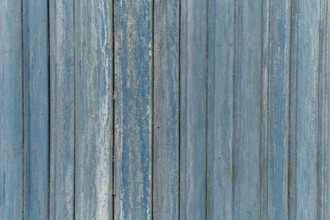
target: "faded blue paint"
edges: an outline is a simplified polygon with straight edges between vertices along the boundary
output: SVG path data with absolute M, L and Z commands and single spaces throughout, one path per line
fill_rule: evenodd
M 22 26 L 21 21 L 22 17 L 21 13 L 22 7 L 20 0 L 1 0 L 0 3 L 0 89 L 0 219 L 22 219 L 23 209 L 23 119 L 23 75 L 22 52 L 22 33 L 21 35 Z
M 74 66 L 74 33 L 73 0 L 51 0 L 49 9 L 50 13 L 50 126 L 50 175 L 49 210 L 50 214 L 49 218 L 52 220 L 59 219 L 73 219 L 74 215 L 74 146 L 75 142 L 74 135 L 74 80 L 75 73 Z
M 49 130 L 49 116 L 48 105 L 49 101 L 48 74 L 48 15 L 47 1 L 24 1 L 23 14 L 23 41 L 24 87 L 24 178 L 24 219 L 48 219 L 48 189 L 49 167 L 49 138 L 48 134 Z
M 329 219 L 329 134 L 329 110 L 328 26 L 328 0 L 307 1 L 277 0 L 242 1 L 154 0 L 91 1 L 85 0 L 16 1 L 0 0 L 0 219 L 241 219 Z
M 180 144 L 180 219 L 206 219 L 206 161 L 207 157 L 206 153 L 207 133 L 207 41 L 207 1 L 193 0 L 183 0 L 181 3 L 181 34 L 180 38 L 181 52 L 180 89 L 181 93 L 180 110 L 181 114 L 180 129 L 181 131 Z
M 156 0 L 154 3 L 154 93 L 154 120 L 153 129 L 154 133 L 153 152 L 153 211 L 153 219 L 178 219 L 179 215 L 179 120 L 179 41 L 179 6 L 180 2 L 175 0 L 170 0 L 166 1 Z
M 75 0 L 75 42 L 76 46 L 75 53 L 75 161 L 75 219 L 110 219 L 112 216 L 112 195 L 113 191 L 112 180 L 112 149 L 113 145 L 112 128 L 113 123 L 112 113 L 113 109 L 112 92 L 112 80 L 113 76 L 112 63 L 112 4 L 108 1 L 99 0 L 97 1 Z
M 114 28 L 115 34 L 115 74 L 116 78 L 115 85 L 115 123 L 116 121 L 115 145 L 115 219 L 151 219 L 151 131 L 152 108 L 151 103 L 151 85 L 152 79 L 151 64 L 151 49 L 152 45 L 151 38 L 151 2 L 146 0 L 127 0 L 123 1 L 115 1 L 115 24 Z

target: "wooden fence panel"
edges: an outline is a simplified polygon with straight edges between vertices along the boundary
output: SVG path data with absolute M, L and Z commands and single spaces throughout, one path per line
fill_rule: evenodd
M 0 0 L 0 220 L 15 219 L 251 219 L 329 219 L 330 184 L 329 163 L 329 85 L 328 0 L 245 0 L 178 0 L 94 0 L 42 0 L 20 1 Z

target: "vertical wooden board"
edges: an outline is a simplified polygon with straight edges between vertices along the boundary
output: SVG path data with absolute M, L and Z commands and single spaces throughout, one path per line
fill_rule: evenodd
M 152 145 L 151 141 L 152 133 L 151 121 L 152 117 L 151 95 L 152 81 L 151 69 L 152 43 L 151 19 L 152 5 L 151 1 L 147 0 L 124 0 L 122 1 L 115 1 L 115 71 L 116 78 L 115 93 L 115 131 L 116 129 L 115 149 L 115 219 L 150 219 L 152 211 L 151 208 L 152 195 L 151 182 Z
M 181 131 L 180 144 L 180 219 L 206 219 L 206 165 L 207 119 L 206 115 L 207 111 L 207 1 L 191 0 L 192 1 L 183 0 L 181 8 L 181 49 L 181 58 L 180 56 L 181 68 L 180 86 L 181 94 L 180 109 L 181 113 L 180 122 Z
M 317 219 L 317 163 L 318 139 L 318 90 L 319 68 L 319 47 L 320 1 L 312 1 L 302 0 L 293 6 L 293 10 L 296 14 L 294 16 L 294 23 L 297 27 L 292 34 L 294 42 L 292 49 L 293 54 L 292 57 L 294 67 L 292 73 L 295 78 L 294 90 L 293 95 L 295 100 L 294 102 L 295 106 L 291 113 L 295 115 L 295 130 L 293 143 L 290 155 L 290 159 L 293 167 L 292 174 L 292 185 L 293 196 L 292 194 L 294 206 L 290 209 L 292 219 Z
M 262 0 L 251 0 L 247 1 L 237 0 L 235 6 L 235 62 L 234 85 L 234 113 L 233 160 L 233 202 L 234 206 L 233 211 L 233 219 L 260 219 L 260 183 L 261 181 L 260 168 L 261 108 L 261 97 L 262 43 Z
M 96 0 L 98 1 L 75 0 L 75 41 L 76 45 L 75 62 L 75 95 L 76 99 L 75 106 L 75 159 L 75 219 L 108 219 L 112 218 L 112 121 L 112 79 L 113 75 L 112 68 L 112 5 L 111 1 Z
M 49 89 L 48 85 L 48 8 L 47 1 L 36 0 L 34 1 L 23 1 L 23 46 L 24 52 L 23 56 L 24 74 L 24 160 L 25 164 L 24 173 L 24 219 L 48 219 L 48 203 L 49 151 L 49 139 L 48 135 L 49 129 L 48 116 L 48 94 Z
M 2 0 L 0 3 L 0 53 L 0 102 L 1 100 L 0 109 L 0 170 L 0 219 L 23 219 L 23 209 L 23 99 L 23 94 L 22 47 L 22 26 L 21 22 L 22 18 L 21 12 L 22 8 L 21 1 L 15 0 Z
M 74 39 L 73 0 L 50 0 L 50 79 L 51 89 L 50 94 L 51 116 L 50 121 L 51 125 L 50 132 L 50 211 L 50 219 L 70 219 L 74 218 Z
M 228 0 L 221 2 L 214 0 L 209 0 L 208 11 L 208 87 L 208 122 L 207 129 L 208 129 L 207 162 L 207 219 L 232 219 L 233 209 L 232 156 L 233 144 L 232 146 L 233 134 L 233 84 L 234 62 L 234 1 Z
M 330 182 L 330 169 L 329 171 L 330 163 L 330 148 L 329 150 L 330 142 L 329 136 L 330 128 L 329 118 L 330 110 L 330 95 L 329 82 L 330 78 L 329 63 L 329 54 L 330 50 L 329 41 L 329 36 L 330 36 L 328 32 L 330 28 L 329 15 L 329 9 L 328 0 L 322 0 L 321 25 L 321 39 L 321 54 L 320 52 L 321 57 L 319 58 L 321 63 L 320 68 L 320 72 L 319 85 L 320 89 L 319 98 L 321 106 L 319 107 L 320 117 L 319 121 L 320 129 L 320 148 L 318 152 L 318 179 L 319 183 L 318 185 L 319 195 L 318 202 L 319 200 L 318 211 L 318 218 L 323 220 L 330 219 L 330 212 L 329 208 L 330 204 L 330 188 L 329 190 Z
M 269 1 L 264 7 L 264 25 L 263 34 L 264 38 L 263 61 L 263 74 L 262 113 L 263 115 L 261 145 L 262 154 L 261 161 L 262 167 L 261 171 L 262 179 L 261 185 L 262 195 L 262 208 L 261 219 L 288 219 L 288 159 L 289 129 L 289 98 L 290 64 L 290 26 L 291 6 L 290 1 Z
M 179 143 L 179 8 L 180 1 L 173 0 L 167 1 L 156 0 L 154 3 L 154 71 L 154 122 L 153 167 L 153 218 L 158 219 L 177 219 L 179 214 Z

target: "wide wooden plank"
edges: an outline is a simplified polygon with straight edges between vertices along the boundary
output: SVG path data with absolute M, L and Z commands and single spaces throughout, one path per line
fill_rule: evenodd
M 292 52 L 292 74 L 295 79 L 292 82 L 292 95 L 295 100 L 292 103 L 291 113 L 295 115 L 292 128 L 293 139 L 290 148 L 291 174 L 290 178 L 291 188 L 290 188 L 292 204 L 290 208 L 290 217 L 293 219 L 317 219 L 317 194 L 318 196 L 317 187 L 318 183 L 317 172 L 318 131 L 318 93 L 319 65 L 320 53 L 319 48 L 320 38 L 319 34 L 320 22 L 320 0 L 314 1 L 301 0 L 300 2 L 293 5 L 293 22 L 296 27 L 292 34 L 293 41 Z
M 50 3 L 50 85 L 51 89 L 50 94 L 50 98 L 51 116 L 50 121 L 51 125 L 50 132 L 50 214 L 50 219 L 72 219 L 74 216 L 74 100 L 74 35 L 73 0 L 51 0 Z
M 116 81 L 115 88 L 115 168 L 115 219 L 150 219 L 152 211 L 151 209 L 152 193 L 151 185 L 152 143 L 152 129 L 151 125 L 152 113 L 152 101 L 151 97 L 152 81 L 151 66 L 152 62 L 151 58 L 152 54 L 151 5 L 151 1 L 147 0 L 124 0 L 115 2 L 115 68 Z
M 263 25 L 263 47 L 262 92 L 262 113 L 261 162 L 261 190 L 262 194 L 261 215 L 261 219 L 288 219 L 288 178 L 289 122 L 289 98 L 290 66 L 290 36 L 291 6 L 290 1 L 268 1 L 264 4 Z
M 179 215 L 179 117 L 179 23 L 179 6 L 180 2 L 175 0 L 164 1 L 156 0 L 154 3 L 154 74 L 154 119 L 153 170 L 153 219 L 178 219 Z
M 208 128 L 207 163 L 207 219 L 232 219 L 233 215 L 233 186 L 232 177 L 233 173 L 232 166 L 232 156 L 233 146 L 232 142 L 233 136 L 233 87 L 234 65 L 234 1 L 228 0 L 221 2 L 214 0 L 210 0 L 208 7 L 208 83 L 208 121 L 207 130 Z
M 23 219 L 23 100 L 23 96 L 22 45 L 22 16 L 21 12 L 22 8 L 22 1 L 16 0 L 2 0 L 0 3 L 0 81 L 0 169 L 0 219 Z
M 262 0 L 251 0 L 247 1 L 241 0 L 237 0 L 235 10 L 235 62 L 234 67 L 235 69 L 233 82 L 234 86 L 233 103 L 234 112 L 233 127 L 234 131 L 233 140 L 233 215 L 233 219 L 259 219 L 260 217 L 260 158 L 261 118 L 261 85 L 262 51 Z
M 112 219 L 112 146 L 113 142 L 112 135 L 112 114 L 113 110 L 112 101 L 112 80 L 113 74 L 112 67 L 112 5 L 111 1 L 104 2 L 103 0 L 90 1 L 84 0 L 75 0 L 75 42 L 76 46 L 75 55 L 75 141 L 75 219 Z
M 48 6 L 46 1 L 39 0 L 33 1 L 24 1 L 23 10 L 23 46 L 24 52 L 23 56 L 24 72 L 24 163 L 24 219 L 48 219 L 48 193 L 49 161 L 49 124 L 48 117 L 49 95 L 48 78 L 49 74 L 48 70 Z
M 206 219 L 206 163 L 207 159 L 206 155 L 207 133 L 207 72 L 207 1 L 191 0 L 192 1 L 184 0 L 181 3 L 181 34 L 180 38 L 181 52 L 180 63 L 181 61 L 180 80 L 180 113 L 181 111 L 180 122 L 180 219 Z

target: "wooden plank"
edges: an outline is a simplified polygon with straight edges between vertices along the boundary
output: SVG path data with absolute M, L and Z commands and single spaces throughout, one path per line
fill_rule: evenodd
M 319 118 L 319 130 L 320 128 L 319 137 L 318 162 L 318 172 L 317 176 L 318 182 L 318 219 L 326 220 L 330 218 L 329 204 L 330 192 L 329 188 L 330 182 L 330 174 L 329 170 L 330 164 L 330 148 L 329 150 L 330 142 L 329 136 L 330 128 L 329 118 L 330 108 L 330 98 L 329 81 L 330 77 L 329 64 L 329 53 L 330 49 L 329 42 L 329 34 L 328 32 L 330 28 L 329 15 L 329 6 L 327 0 L 321 0 L 321 6 L 320 47 L 320 56 L 319 60 L 320 64 L 319 91 Z
M 151 211 L 152 191 L 151 187 L 152 141 L 152 129 L 151 125 L 152 113 L 151 85 L 152 79 L 151 71 L 152 41 L 151 19 L 152 3 L 148 0 L 124 0 L 122 1 L 115 1 L 115 65 L 116 84 L 115 93 L 115 109 L 116 113 L 115 118 L 115 167 L 115 219 L 151 219 Z
M 113 109 L 112 102 L 112 79 L 113 75 L 112 68 L 112 5 L 111 1 L 105 2 L 102 0 L 91 1 L 83 0 L 75 0 L 75 42 L 76 46 L 75 61 L 75 94 L 76 99 L 75 104 L 75 141 L 76 145 L 75 150 L 75 219 L 112 219 L 112 141 L 112 113 Z
M 262 97 L 262 116 L 261 159 L 261 173 L 262 177 L 261 188 L 262 192 L 261 219 L 288 219 L 288 172 L 289 128 L 289 98 L 290 66 L 290 37 L 291 5 L 290 1 L 272 1 L 264 3 L 263 38 L 263 56 Z
M 295 116 L 292 122 L 293 136 L 292 145 L 290 151 L 291 170 L 292 178 L 290 189 L 292 204 L 289 216 L 293 219 L 317 219 L 317 181 L 317 163 L 318 139 L 318 90 L 319 68 L 319 45 L 320 5 L 321 1 L 312 1 L 302 0 L 293 5 L 293 22 L 296 27 L 292 34 L 293 42 L 292 53 L 292 74 L 295 79 L 292 85 L 293 90 L 292 93 L 294 100 L 291 111 Z
M 166 1 L 156 0 L 154 3 L 154 69 L 155 76 L 154 83 L 154 136 L 153 153 L 154 157 L 153 170 L 153 218 L 158 219 L 178 219 L 179 215 L 179 117 L 179 6 L 180 2 L 175 0 Z
M 50 77 L 51 91 L 50 96 L 51 104 L 50 152 L 50 219 L 70 219 L 74 218 L 74 33 L 73 0 L 52 0 L 50 3 Z
M 180 88 L 181 94 L 180 109 L 181 113 L 180 122 L 181 131 L 180 142 L 180 219 L 206 219 L 206 160 L 207 162 L 206 152 L 207 132 L 206 134 L 207 120 L 206 114 L 207 112 L 207 1 L 191 0 L 192 1 L 183 0 L 181 8 L 181 55 Z
M 49 134 L 48 93 L 48 38 L 48 6 L 46 1 L 38 0 L 33 1 L 23 1 L 23 45 L 24 53 L 23 57 L 24 71 L 24 162 L 24 202 L 24 219 L 48 219 L 48 193 L 49 161 Z
M 250 1 L 237 0 L 235 10 L 235 63 L 233 104 L 234 106 L 234 117 L 233 121 L 234 125 L 233 146 L 233 201 L 234 205 L 233 212 L 233 219 L 260 219 L 260 183 L 261 181 L 260 168 L 261 108 L 261 91 L 262 37 L 262 0 Z
M 226 0 L 221 3 L 215 0 L 210 0 L 208 7 L 208 101 L 208 123 L 207 127 L 208 131 L 207 160 L 207 219 L 233 219 L 233 205 L 232 158 L 233 144 L 232 146 L 233 132 L 233 86 L 234 64 L 234 1 Z
M 21 1 L 15 0 L 1 0 L 0 5 L 0 85 L 0 173 L 0 219 L 23 219 L 23 99 L 23 94 L 22 47 L 22 13 L 21 15 L 22 8 Z

